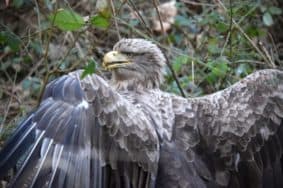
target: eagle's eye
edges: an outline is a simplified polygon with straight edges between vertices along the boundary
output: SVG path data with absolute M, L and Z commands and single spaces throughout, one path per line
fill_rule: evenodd
M 130 58 L 131 58 L 135 55 L 131 52 L 125 52 L 127 51 L 123 52 L 125 51 L 120 52 Z

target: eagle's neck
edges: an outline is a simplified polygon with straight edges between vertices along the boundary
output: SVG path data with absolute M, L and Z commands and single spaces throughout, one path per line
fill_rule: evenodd
M 112 80 L 112 85 L 116 90 L 125 91 L 123 90 L 132 91 L 141 91 L 150 89 L 154 89 L 159 88 L 160 83 L 156 81 L 148 80 L 128 79 L 130 80 L 114 80 L 116 79 Z

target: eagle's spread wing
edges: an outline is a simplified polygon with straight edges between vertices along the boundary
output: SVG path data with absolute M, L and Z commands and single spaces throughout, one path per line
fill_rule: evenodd
M 47 87 L 41 104 L 19 127 L 0 153 L 0 180 L 9 176 L 9 169 L 15 169 L 16 173 L 10 181 L 10 187 L 81 187 L 86 188 L 93 187 L 102 188 L 106 187 L 131 188 L 157 187 L 168 188 L 176 187 L 189 188 L 223 187 L 236 188 L 283 187 L 283 127 L 283 72 L 276 70 L 262 70 L 247 77 L 229 88 L 211 95 L 198 98 L 188 99 L 160 91 L 158 87 L 163 77 L 162 73 L 165 63 L 165 59 L 158 47 L 150 42 L 142 39 L 123 39 L 114 45 L 113 51 L 106 54 L 103 59 L 103 65 L 112 71 L 112 80 L 115 86 L 110 87 L 103 79 L 95 75 L 80 79 L 81 71 L 73 72 L 50 83 Z
M 0 176 L 7 174 L 8 169 L 20 166 L 11 182 L 11 187 L 131 187 L 145 187 L 152 186 L 156 175 L 157 163 L 159 156 L 159 145 L 156 132 L 144 113 L 116 92 L 111 89 L 105 81 L 96 75 L 88 76 L 81 81 L 80 77 L 81 71 L 76 71 L 53 81 L 47 86 L 42 103 L 19 127 L 15 134 L 8 142 L 0 154 Z
M 263 187 L 283 187 L 282 161 L 283 137 L 283 126 L 282 122 L 283 114 L 283 72 L 276 70 L 262 70 L 251 75 L 230 87 L 222 91 L 206 96 L 187 100 L 173 96 L 173 101 L 175 113 L 175 124 L 174 139 L 178 147 L 186 151 L 200 176 L 207 181 L 215 180 L 215 184 L 230 187 Z M 201 160 L 206 164 L 205 168 L 197 161 Z

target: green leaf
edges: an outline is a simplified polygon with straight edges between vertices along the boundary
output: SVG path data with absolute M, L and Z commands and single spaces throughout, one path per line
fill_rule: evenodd
M 90 21 L 93 26 L 98 28 L 105 29 L 109 27 L 110 23 L 110 18 L 107 18 L 101 15 L 96 15 L 92 17 L 91 17 Z
M 31 83 L 30 79 L 24 79 L 22 83 L 22 86 L 23 90 L 28 90 L 30 87 Z
M 61 29 L 61 30 L 68 31 L 72 31 L 77 30 L 83 27 L 85 23 L 83 17 L 71 10 L 58 9 L 57 12 L 49 16 L 49 19 L 51 23 L 54 21 L 54 25 Z
M 215 83 L 219 78 L 224 78 L 228 72 L 229 70 L 229 68 L 228 63 L 229 63 L 225 57 L 221 57 L 217 59 L 212 61 L 208 62 L 208 64 L 207 64 L 210 70 L 206 78 L 206 80 L 211 84 Z
M 254 26 L 248 26 L 246 29 L 246 34 L 247 32 L 248 36 L 253 37 L 265 37 L 267 33 L 266 33 L 265 29 L 267 28 L 261 28 Z
M 188 56 L 182 55 L 180 56 L 179 56 L 175 59 L 174 59 L 173 63 L 172 67 L 173 65 L 173 69 L 176 73 L 180 72 L 181 69 L 183 65 L 187 63 L 189 59 Z
M 271 13 L 270 14 L 274 15 L 278 15 L 282 14 L 282 9 L 281 9 L 277 7 L 273 6 L 271 7 L 267 10 Z
M 31 89 L 32 93 L 36 94 L 37 93 L 40 91 L 41 85 L 41 80 L 39 78 L 35 77 L 33 77 L 32 80 Z
M 215 27 L 219 32 L 225 32 L 229 29 L 229 25 L 228 25 L 223 22 L 220 22 L 216 24 Z
M 228 65 L 225 63 L 218 63 L 216 67 L 212 68 L 212 72 L 215 76 L 220 77 L 224 77 L 228 71 Z
M 138 26 L 139 23 L 140 25 L 140 21 L 137 19 L 132 19 L 127 23 L 131 26 L 134 27 Z
M 17 8 L 19 8 L 24 4 L 24 0 L 13 0 L 12 5 Z
M 23 61 L 24 63 L 28 63 L 28 64 L 33 62 L 33 60 L 31 56 L 29 55 L 24 55 L 23 57 Z
M 1 31 L 0 34 L 0 44 L 4 44 L 9 46 L 14 52 L 19 50 L 20 49 L 21 41 L 19 37 L 13 33 L 8 31 Z
M 86 76 L 90 74 L 93 74 L 96 70 L 96 64 L 94 60 L 93 59 L 89 59 L 87 66 L 85 67 L 83 73 L 81 75 L 81 79 L 82 79 Z
M 221 49 L 219 47 L 219 41 L 217 37 L 213 37 L 215 38 L 211 38 L 208 40 L 208 44 L 207 47 L 208 51 L 212 54 L 217 54 L 221 52 Z
M 265 12 L 267 13 L 264 13 L 263 17 L 263 21 L 266 26 L 270 26 L 274 23 L 273 20 L 273 19 L 269 12 Z
M 53 9 L 53 2 L 52 4 L 51 0 L 44 0 L 44 3 L 46 7 L 47 7 L 49 11 L 52 11 Z
M 39 78 L 35 77 L 29 77 L 25 79 L 24 79 L 22 83 L 22 86 L 23 90 L 29 90 L 33 93 L 37 93 L 40 89 L 41 85 L 41 82 Z
M 190 26 L 192 24 L 190 20 L 189 19 L 189 18 L 179 15 L 175 16 L 175 23 L 179 26 Z
M 239 65 L 235 70 L 235 72 L 236 76 L 241 77 L 248 75 L 251 71 L 251 67 L 247 64 L 245 63 L 243 63 Z
M 43 54 L 43 50 L 40 42 L 38 41 L 33 41 L 30 43 L 30 47 L 36 52 L 36 54 L 40 55 Z
M 265 12 L 267 9 L 267 7 L 263 5 L 261 5 L 260 8 L 261 12 Z

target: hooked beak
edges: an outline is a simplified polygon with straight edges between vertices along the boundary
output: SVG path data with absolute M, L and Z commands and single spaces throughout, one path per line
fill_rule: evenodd
M 102 66 L 107 70 L 116 69 L 114 68 L 124 67 L 126 65 L 131 64 L 131 63 L 127 57 L 127 56 L 117 51 L 110 51 L 104 55 L 103 62 Z

